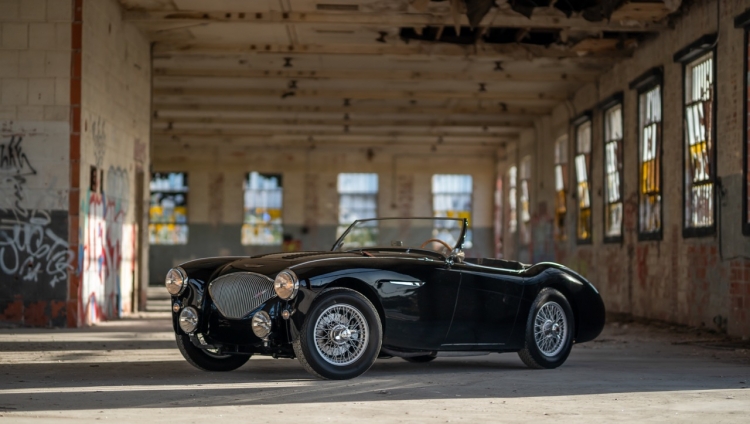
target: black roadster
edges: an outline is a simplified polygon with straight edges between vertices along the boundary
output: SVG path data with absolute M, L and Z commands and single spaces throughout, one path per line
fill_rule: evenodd
M 278 358 L 298 358 L 306 370 L 317 377 L 329 379 L 350 379 L 367 371 L 378 357 L 400 357 L 411 362 L 428 362 L 445 352 L 517 352 L 526 365 L 533 368 L 554 368 L 564 364 L 574 343 L 589 341 L 600 335 L 606 314 L 600 294 L 584 277 L 561 265 L 550 263 L 528 265 L 508 260 L 464 258 L 468 221 L 445 218 L 393 218 L 355 221 L 329 251 L 267 254 L 253 257 L 224 257 L 193 260 L 169 271 L 165 284 L 172 297 L 172 317 L 178 348 L 189 363 L 207 371 L 229 371 L 244 365 L 252 355 L 268 355 Z

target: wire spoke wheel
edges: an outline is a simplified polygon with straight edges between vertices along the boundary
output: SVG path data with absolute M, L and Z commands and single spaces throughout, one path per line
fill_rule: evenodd
M 336 304 L 325 309 L 316 320 L 314 328 L 314 345 L 319 355 L 328 363 L 337 366 L 343 366 L 351 364 L 358 360 L 363 354 L 368 343 L 369 331 L 367 321 L 362 313 L 356 308 L 347 304 Z
M 551 301 L 544 304 L 538 311 L 534 319 L 533 329 L 536 345 L 541 353 L 548 357 L 553 357 L 558 354 L 563 350 L 568 334 L 569 328 L 566 315 L 562 307 L 556 302 Z

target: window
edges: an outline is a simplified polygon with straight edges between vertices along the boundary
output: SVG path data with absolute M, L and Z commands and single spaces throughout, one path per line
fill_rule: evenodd
M 591 202 L 590 171 L 591 137 L 591 120 L 588 119 L 576 126 L 576 155 L 575 160 L 577 191 L 578 216 L 577 233 L 577 240 L 580 242 L 590 242 L 592 237 L 591 230 Z
M 172 245 L 187 244 L 188 235 L 187 216 L 187 194 L 188 190 L 186 173 L 153 173 L 150 184 L 149 229 L 149 243 L 156 245 Z
M 520 233 L 521 243 L 526 245 L 531 242 L 530 225 L 531 218 L 530 211 L 530 196 L 529 192 L 531 173 L 531 157 L 526 155 L 521 162 L 520 171 L 520 194 L 519 199 L 520 205 L 521 231 Z
M 604 111 L 605 182 L 604 186 L 605 228 L 605 241 L 621 241 L 622 237 L 623 204 L 622 197 L 622 153 L 623 127 L 622 104 L 617 104 Z
M 662 231 L 662 199 L 661 176 L 661 134 L 662 108 L 661 85 L 653 85 L 639 93 L 638 107 L 639 111 L 639 212 L 638 228 L 639 239 L 660 239 Z
M 509 233 L 514 234 L 517 230 L 517 202 L 516 204 L 517 196 L 516 188 L 517 184 L 517 166 L 511 166 L 508 172 L 509 185 L 508 196 L 509 215 L 508 225 Z
M 503 252 L 503 179 L 501 175 L 496 178 L 496 184 L 494 196 L 494 206 L 495 208 L 494 213 L 495 221 L 494 225 L 495 247 L 495 258 L 502 258 Z
M 282 213 L 283 192 L 282 187 L 282 176 L 278 174 L 263 174 L 256 172 L 250 172 L 244 180 L 244 218 L 241 233 L 241 244 L 246 245 L 281 245 L 283 238 Z
M 433 212 L 433 217 L 466 218 L 471 226 L 473 182 L 471 175 L 435 174 L 432 178 Z M 437 225 L 446 226 L 444 227 L 435 227 L 436 238 L 443 240 L 450 240 L 454 237 L 450 235 L 448 226 L 456 225 L 449 221 L 436 221 Z M 471 234 L 469 229 L 465 238 L 467 249 L 471 244 Z
M 567 165 L 568 161 L 568 135 L 563 135 L 555 141 L 555 166 L 554 170 L 555 174 L 555 216 L 554 235 L 556 240 L 566 240 L 567 236 L 565 223 L 567 210 L 566 200 L 568 185 L 568 169 Z
M 713 161 L 715 144 L 713 127 L 715 119 L 713 106 L 714 102 L 713 53 L 709 53 L 685 66 L 685 175 L 684 197 L 685 203 L 684 227 L 687 236 L 709 234 L 713 232 L 715 211 L 714 192 L 715 171 Z
M 339 196 L 339 224 L 337 232 L 337 238 L 356 220 L 373 218 L 377 218 L 378 175 L 373 173 L 340 173 L 338 177 L 337 185 Z M 376 245 L 378 232 L 377 222 L 372 222 L 354 230 L 347 236 L 348 240 L 347 247 L 351 248 L 371 246 Z

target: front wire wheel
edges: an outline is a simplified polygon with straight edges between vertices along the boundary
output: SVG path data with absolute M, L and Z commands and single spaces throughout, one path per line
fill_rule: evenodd
M 525 337 L 525 346 L 519 353 L 520 358 L 529 368 L 556 368 L 563 364 L 569 355 L 572 348 L 574 329 L 574 319 L 571 307 L 564 295 L 552 288 L 545 288 L 539 294 L 535 300 L 529 313 Z
M 358 292 L 345 288 L 335 288 L 321 292 L 306 317 L 299 335 L 293 343 L 295 353 L 300 362 L 307 371 L 319 378 L 340 380 L 354 378 L 364 373 L 372 366 L 380 351 L 382 339 L 382 328 L 379 316 L 375 308 L 367 298 Z

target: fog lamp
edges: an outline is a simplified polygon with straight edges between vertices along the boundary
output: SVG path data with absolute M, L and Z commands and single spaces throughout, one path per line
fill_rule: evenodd
M 169 293 L 173 295 L 179 295 L 184 289 L 186 285 L 187 276 L 184 270 L 180 267 L 176 267 L 169 270 L 166 277 L 165 281 L 165 285 Z
M 290 270 L 284 270 L 277 275 L 274 282 L 274 289 L 279 298 L 286 300 L 292 299 L 297 293 L 299 286 L 299 282 L 295 273 Z
M 197 310 L 191 306 L 182 310 L 179 316 L 179 326 L 185 333 L 189 334 L 194 332 L 198 325 L 199 318 Z
M 270 315 L 264 311 L 259 311 L 253 316 L 252 321 L 252 330 L 255 335 L 261 339 L 266 338 L 270 334 L 272 325 Z

